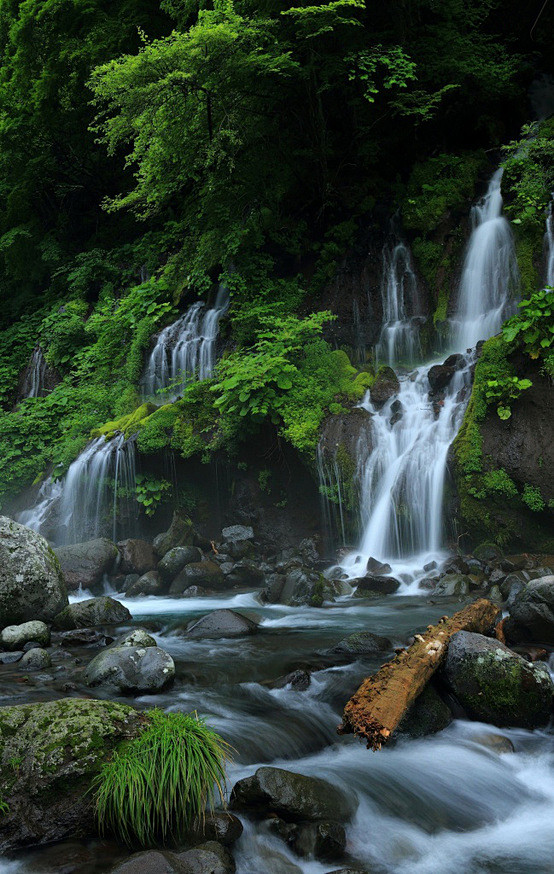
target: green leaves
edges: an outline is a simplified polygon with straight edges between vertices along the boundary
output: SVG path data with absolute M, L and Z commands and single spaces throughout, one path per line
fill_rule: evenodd
M 519 313 L 508 320 L 503 328 L 503 336 L 507 343 L 520 345 L 532 359 L 547 357 L 548 350 L 554 347 L 554 289 L 547 286 L 519 304 Z
M 487 403 L 498 401 L 497 414 L 501 420 L 508 420 L 511 416 L 511 408 L 508 401 L 516 400 L 522 392 L 532 387 L 532 381 L 526 378 L 520 379 L 516 376 L 500 376 L 496 379 L 492 379 L 486 380 L 485 392 L 484 392 Z
M 143 474 L 136 474 L 136 500 L 144 509 L 147 516 L 153 516 L 164 498 L 172 488 L 171 484 L 165 479 L 157 479 L 149 475 Z

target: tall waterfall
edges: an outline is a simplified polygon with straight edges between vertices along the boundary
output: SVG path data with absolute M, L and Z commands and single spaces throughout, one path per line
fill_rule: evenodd
M 406 580 L 414 579 L 427 561 L 441 558 L 444 533 L 442 508 L 448 449 L 461 424 L 470 389 L 470 368 L 474 354 L 465 350 L 498 331 L 511 303 L 511 298 L 517 282 L 517 267 L 512 237 L 508 223 L 501 214 L 502 200 L 500 191 L 501 171 L 496 171 L 485 196 L 472 210 L 472 232 L 468 243 L 460 284 L 458 312 L 452 323 L 453 355 L 445 362 L 444 383 L 440 389 L 436 382 L 432 392 L 429 375 L 435 361 L 400 377 L 400 391 L 379 409 L 367 397 L 363 404 L 372 415 L 370 422 L 372 451 L 359 459 L 359 471 L 363 534 L 358 552 L 349 555 L 341 566 L 352 577 L 360 575 L 369 556 L 391 564 L 396 574 L 407 573 Z M 394 258 L 385 258 L 382 288 L 386 297 L 384 313 L 393 312 L 398 298 L 397 267 Z M 390 363 L 397 364 L 402 353 L 393 348 Z
M 550 286 L 554 286 L 554 218 L 553 214 L 554 206 L 554 201 L 552 201 L 549 207 L 546 223 L 545 242 L 546 270 L 546 285 Z
M 161 331 L 154 348 L 151 353 L 143 375 L 142 386 L 144 396 L 159 401 L 171 401 L 180 396 L 186 384 L 194 379 L 206 379 L 212 375 L 215 364 L 215 350 L 220 320 L 230 304 L 226 287 L 220 287 L 214 308 L 207 310 L 202 302 L 194 303 L 181 318 Z
M 47 364 L 40 346 L 37 346 L 34 350 L 26 370 L 24 383 L 22 389 L 22 398 L 34 398 L 43 396 L 45 387 L 45 379 L 47 368 Z
M 108 441 L 102 436 L 92 441 L 70 466 L 64 478 L 58 481 L 51 479 L 45 481 L 39 494 L 39 500 L 34 507 L 19 514 L 18 521 L 45 535 L 55 528 L 57 544 L 75 543 L 101 536 L 108 536 L 115 540 L 125 535 L 136 511 L 135 484 L 135 448 L 133 439 L 127 440 L 121 433 Z
M 412 364 L 420 351 L 419 338 L 419 326 L 416 318 L 418 305 L 417 279 L 413 269 L 411 254 L 409 248 L 401 241 L 396 240 L 383 247 L 382 260 L 383 266 L 381 284 L 381 293 L 383 313 L 383 324 L 379 341 L 376 348 L 376 359 L 378 363 L 386 363 L 392 366 L 397 363 Z

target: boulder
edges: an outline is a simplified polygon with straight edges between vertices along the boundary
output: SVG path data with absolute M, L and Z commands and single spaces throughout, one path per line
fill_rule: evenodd
M 373 557 L 370 557 L 367 562 L 366 569 L 366 573 L 370 575 L 383 575 L 390 574 L 392 569 L 390 564 L 381 562 Z
M 207 614 L 187 629 L 187 636 L 193 638 L 224 638 L 246 636 L 256 633 L 258 629 L 257 623 L 245 616 L 235 611 L 227 609 L 220 609 Z
M 218 842 L 209 841 L 201 845 L 176 855 L 181 874 L 235 874 L 235 863 L 228 850 Z
M 174 579 L 183 568 L 188 564 L 201 562 L 202 558 L 202 552 L 198 547 L 192 546 L 182 546 L 170 549 L 159 563 L 158 570 L 163 580 L 169 582 Z
M 51 667 L 52 663 L 50 655 L 47 650 L 39 647 L 35 647 L 25 652 L 19 663 L 22 670 L 30 670 L 28 671 L 42 670 Z
M 445 363 L 440 365 L 435 365 L 430 368 L 428 375 L 431 393 L 435 394 L 446 388 L 450 382 L 457 368 L 448 366 Z
M 43 537 L 30 529 L 4 516 L 0 516 L 0 627 L 35 620 L 49 621 L 66 606 L 68 602 L 65 583 L 58 559 Z
M 298 669 L 282 677 L 280 677 L 268 684 L 272 688 L 285 688 L 289 686 L 295 691 L 304 691 L 311 685 L 311 675 L 308 670 Z
M 485 542 L 475 548 L 474 553 L 473 552 L 475 558 L 482 562 L 488 563 L 494 561 L 501 561 L 503 556 L 502 551 L 495 543 Z
M 16 625 L 8 626 L 1 631 L 0 638 L 0 645 L 7 650 L 21 650 L 27 642 L 34 641 L 41 646 L 49 646 L 50 642 L 50 631 L 48 627 L 44 622 L 37 620 L 32 620 L 20 625 Z
M 261 767 L 251 776 L 238 781 L 232 790 L 230 802 L 231 806 L 237 810 L 254 811 L 259 814 L 268 813 L 276 814 L 287 821 L 294 822 L 328 820 L 343 822 L 350 819 L 355 810 L 353 800 L 335 786 L 320 778 L 310 777 L 279 768 Z
M 181 593 L 181 598 L 197 598 L 206 596 L 208 594 L 207 590 L 201 587 L 193 585 L 194 586 L 190 586 Z
M 0 652 L 0 664 L 6 665 L 15 663 L 21 660 L 24 654 L 24 651 L 16 651 L 12 652 Z
M 155 639 L 142 628 L 137 628 L 125 635 L 114 642 L 115 647 L 125 646 L 132 647 L 153 647 L 157 646 Z
M 379 407 L 383 405 L 400 391 L 400 386 L 398 378 L 394 370 L 387 365 L 380 367 L 373 383 L 370 389 L 370 395 L 372 403 Z
M 158 646 L 113 646 L 99 653 L 89 664 L 84 673 L 84 680 L 89 687 L 105 686 L 121 694 L 134 693 L 156 693 L 161 691 L 173 682 L 175 675 L 175 665 L 170 655 Z
M 227 588 L 228 584 L 220 566 L 211 560 L 196 562 L 186 565 L 182 570 L 175 578 L 171 584 L 169 591 L 169 595 L 179 595 L 192 585 L 196 585 L 211 589 L 220 590 Z
M 353 660 L 370 656 L 379 656 L 392 650 L 392 642 L 387 638 L 367 631 L 353 633 L 340 641 L 332 647 L 322 653 L 325 655 L 338 655 Z
M 452 721 L 453 715 L 450 709 L 432 685 L 428 684 L 420 694 L 414 703 L 408 710 L 398 727 L 397 732 L 401 735 L 407 735 L 413 738 L 418 738 L 439 732 L 448 726 Z
M 234 525 L 222 529 L 222 536 L 224 541 L 229 542 L 236 542 L 248 540 L 253 540 L 254 536 L 253 528 L 249 526 L 238 525 Z
M 154 850 L 148 850 L 141 852 L 135 853 L 127 859 L 114 867 L 110 869 L 110 874 L 179 874 L 182 870 L 175 856 L 171 853 Z
M 143 717 L 130 707 L 106 701 L 71 698 L 51 702 L 0 708 L 0 793 L 8 808 L 0 819 L 0 848 L 4 852 L 28 845 L 39 845 L 70 838 L 87 837 L 94 831 L 94 806 L 92 794 L 88 791 L 93 777 L 101 764 L 121 741 L 139 733 Z
M 155 595 L 161 594 L 165 587 L 161 578 L 160 573 L 156 570 L 152 570 L 135 580 L 126 588 L 125 592 L 128 597 L 133 597 Z
M 197 828 L 187 834 L 187 843 L 194 844 L 203 843 L 207 841 L 216 841 L 225 846 L 230 846 L 234 843 L 241 837 L 243 830 L 243 826 L 239 818 L 227 811 L 216 811 L 206 814 L 204 821 L 197 824 Z
M 111 572 L 119 554 L 116 545 L 107 538 L 99 538 L 81 543 L 59 547 L 54 550 L 58 558 L 69 590 L 76 590 L 80 588 L 92 591 L 102 592 L 104 583 L 104 575 Z
M 93 646 L 97 647 L 107 645 L 113 642 L 114 638 L 99 631 L 93 628 L 82 628 L 59 632 L 55 636 L 55 642 L 60 644 L 63 647 L 86 646 Z
M 471 718 L 501 726 L 517 726 L 525 728 L 534 728 L 547 724 L 551 714 L 554 691 L 554 685 L 546 668 L 538 663 L 531 663 L 513 652 L 500 642 L 475 633 L 460 631 L 451 638 L 443 671 L 446 679 L 455 696 Z
M 131 574 L 135 573 L 141 576 L 151 570 L 155 570 L 158 560 L 151 543 L 140 539 L 128 539 L 118 542 L 117 547 L 121 556 L 119 570 L 123 574 Z
M 554 644 L 554 575 L 548 575 L 530 582 L 515 595 L 508 604 L 511 621 L 508 627 L 508 633 L 515 639 L 519 637 L 535 642 L 547 644 Z
M 451 573 L 443 576 L 435 586 L 433 594 L 446 597 L 460 597 L 468 594 L 472 582 L 468 575 L 456 573 Z
M 264 573 L 258 566 L 251 562 L 243 560 L 236 563 L 228 576 L 228 580 L 234 585 L 244 587 L 259 587 L 264 583 L 265 577 Z
M 389 576 L 368 575 L 356 580 L 357 589 L 363 592 L 367 592 L 376 593 L 380 595 L 393 594 L 400 588 L 400 582 L 396 579 Z
M 155 537 L 153 543 L 154 550 L 159 557 L 163 558 L 170 549 L 181 546 L 192 546 L 194 541 L 195 535 L 194 529 L 190 518 L 182 515 L 175 510 L 169 530 Z
M 314 857 L 321 860 L 329 861 L 343 858 L 346 845 L 346 835 L 344 826 L 337 822 L 329 821 L 321 821 L 314 823 L 302 823 L 296 828 L 291 840 L 290 845 L 297 855 L 305 858 Z
M 128 609 L 118 601 L 108 596 L 104 596 L 84 600 L 70 604 L 54 617 L 53 626 L 60 630 L 68 630 L 107 625 L 117 625 L 131 620 L 132 616 Z
M 261 603 L 279 603 L 284 589 L 286 578 L 283 574 L 273 573 L 266 580 L 266 585 L 259 593 L 259 599 Z

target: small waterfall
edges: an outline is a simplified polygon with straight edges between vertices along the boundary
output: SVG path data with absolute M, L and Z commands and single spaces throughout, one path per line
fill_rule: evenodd
M 457 352 L 476 347 L 477 341 L 486 339 L 498 333 L 503 322 L 510 313 L 514 293 L 518 285 L 519 277 L 512 233 L 508 222 L 502 213 L 501 181 L 503 172 L 501 167 L 492 177 L 485 195 L 471 210 L 472 230 L 463 267 L 458 302 L 458 311 L 454 328 L 454 341 Z
M 40 499 L 34 507 L 19 514 L 18 521 L 43 534 L 52 527 L 52 519 L 56 519 L 56 535 L 55 540 L 57 544 L 75 543 L 102 536 L 109 536 L 115 541 L 131 531 L 136 513 L 135 484 L 135 447 L 133 439 L 126 439 L 122 433 L 108 440 L 102 437 L 93 440 L 70 466 L 64 478 L 58 481 L 46 480 L 39 494 Z
M 206 310 L 202 302 L 194 303 L 182 317 L 162 330 L 150 355 L 142 380 L 143 393 L 145 397 L 165 402 L 174 400 L 180 396 L 187 383 L 197 379 L 202 380 L 212 376 L 215 364 L 215 350 L 220 320 L 227 310 L 229 303 L 228 292 L 225 287 L 220 287 L 214 308 Z
M 544 240 L 544 244 L 546 260 L 546 285 L 554 287 L 554 219 L 553 214 L 554 200 L 549 207 L 546 223 L 546 230 Z
M 45 392 L 45 380 L 47 368 L 47 364 L 40 346 L 37 346 L 34 350 L 29 363 L 26 368 L 25 377 L 22 389 L 22 398 L 35 398 L 44 396 Z
M 417 279 L 413 269 L 411 254 L 407 246 L 401 240 L 385 245 L 382 255 L 383 268 L 382 272 L 381 291 L 383 314 L 383 322 L 380 338 L 376 348 L 376 363 L 385 363 L 391 366 L 398 363 L 412 364 L 420 352 L 419 335 L 419 326 L 417 318 L 418 298 Z

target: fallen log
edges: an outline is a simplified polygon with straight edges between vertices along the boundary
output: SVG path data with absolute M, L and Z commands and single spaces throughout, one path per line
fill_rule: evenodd
M 450 619 L 445 616 L 434 626 L 429 626 L 425 633 L 415 635 L 414 643 L 380 668 L 376 675 L 366 678 L 344 708 L 343 721 L 338 730 L 339 734 L 353 733 L 367 741 L 367 747 L 377 750 L 388 741 L 409 708 L 414 702 L 446 656 L 450 638 L 460 630 L 486 634 L 493 629 L 500 612 L 497 606 L 486 599 L 480 599 L 453 615 Z

